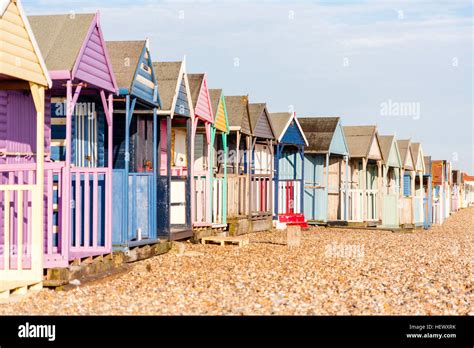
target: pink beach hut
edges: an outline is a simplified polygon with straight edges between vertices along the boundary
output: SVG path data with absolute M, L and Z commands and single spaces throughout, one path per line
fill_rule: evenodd
M 73 260 L 109 253 L 112 247 L 111 228 L 112 152 L 113 148 L 112 131 L 113 94 L 118 90 L 101 29 L 99 12 L 95 14 L 81 14 L 30 16 L 29 19 L 53 82 L 53 87 L 46 96 L 52 110 L 46 117 L 46 123 L 49 128 L 47 136 L 45 172 L 45 209 L 44 260 L 46 268 L 65 267 Z

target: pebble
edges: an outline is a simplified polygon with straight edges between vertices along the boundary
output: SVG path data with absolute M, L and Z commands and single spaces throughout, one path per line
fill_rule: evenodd
M 0 315 L 253 315 L 474 315 L 473 303 L 474 283 L 473 271 L 474 249 L 474 207 L 453 214 L 443 225 L 411 233 L 394 233 L 387 231 L 338 229 L 316 227 L 302 233 L 301 246 L 293 248 L 286 247 L 286 231 L 277 231 L 249 234 L 250 244 L 243 247 L 177 243 L 171 252 L 133 264 L 131 271 L 116 278 L 81 284 L 71 291 L 53 291 L 45 288 L 37 294 L 14 303 L 0 305 Z M 328 248 L 335 252 L 327 253 Z

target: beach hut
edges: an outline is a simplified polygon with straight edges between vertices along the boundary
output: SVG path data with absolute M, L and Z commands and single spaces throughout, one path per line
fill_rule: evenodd
M 29 19 L 53 82 L 53 86 L 48 95 L 51 99 L 51 113 L 45 117 L 47 124 L 51 124 L 51 155 L 46 157 L 45 172 L 47 188 L 45 202 L 45 268 L 66 267 L 70 261 L 112 252 L 112 176 L 113 96 L 118 90 L 102 33 L 99 12 L 91 14 L 77 14 L 30 16 Z
M 424 156 L 425 170 L 423 177 L 423 186 L 424 188 L 423 203 L 424 228 L 428 230 L 431 226 L 433 221 L 433 196 L 432 173 L 432 165 L 431 156 Z
M 191 140 L 192 171 L 191 192 L 191 207 L 193 228 L 198 229 L 208 228 L 212 225 L 211 220 L 211 186 L 210 172 L 211 126 L 214 122 L 214 118 L 207 82 L 207 78 L 206 74 L 188 74 L 189 85 L 194 112 Z
M 250 187 L 250 203 L 251 231 L 255 232 L 269 230 L 272 228 L 273 203 L 273 180 L 274 150 L 273 145 L 276 139 L 274 130 L 269 118 L 269 114 L 265 103 L 250 103 L 248 105 L 252 131 L 251 156 L 250 174 L 251 178 Z
M 227 196 L 227 220 L 229 227 L 229 233 L 232 235 L 239 235 L 249 232 L 250 224 L 249 216 L 250 212 L 250 161 L 252 134 L 248 104 L 248 96 L 225 96 L 225 101 L 229 123 L 228 148 L 227 179 L 228 183 Z
M 348 146 L 350 159 L 349 172 L 348 176 L 350 181 L 348 209 L 348 221 L 352 223 L 372 226 L 378 225 L 381 220 L 381 197 L 379 189 L 382 187 L 382 156 L 376 126 L 344 126 L 343 128 Z
M 424 196 L 426 188 L 423 185 L 424 181 L 423 178 L 425 171 L 424 153 L 422 147 L 420 143 L 413 142 L 410 144 L 412 152 L 414 163 L 414 190 L 412 196 L 412 200 L 413 219 L 412 224 L 416 227 L 420 227 L 424 225 L 423 204 Z
M 43 276 L 43 230 L 44 168 L 45 147 L 49 152 L 49 142 L 44 136 L 49 130 L 44 118 L 49 106 L 45 106 L 45 91 L 52 84 L 41 53 L 19 0 L 2 0 L 0 6 L 0 160 L 0 297 L 8 297 L 12 290 L 20 292 L 29 287 L 41 288 Z
M 464 171 L 463 176 L 464 195 L 463 202 L 463 207 L 466 208 L 474 205 L 474 176 L 470 176 L 466 173 Z
M 415 158 L 416 151 L 410 140 L 398 140 L 398 147 L 399 147 L 403 165 L 402 170 L 402 183 L 400 209 L 400 221 L 401 225 L 406 227 L 418 225 L 422 223 L 422 219 L 421 215 L 422 209 L 422 197 L 419 196 L 419 188 L 415 187 L 416 178 L 419 172 Z
M 275 132 L 276 142 L 274 153 L 274 166 L 275 170 L 274 181 L 274 218 L 280 222 L 305 227 L 308 225 L 305 221 L 303 209 L 304 203 L 304 147 L 308 146 L 308 142 L 297 118 L 295 112 L 284 112 L 282 113 L 270 113 L 270 119 Z
M 214 122 L 211 128 L 211 138 L 210 147 L 211 151 L 210 158 L 210 174 L 211 182 L 210 186 L 211 192 L 211 205 L 210 207 L 212 228 L 223 228 L 227 227 L 227 169 L 228 149 L 227 138 L 230 131 L 224 94 L 221 89 L 210 89 L 209 91 L 211 102 L 211 108 L 214 113 Z
M 106 43 L 108 51 L 119 89 L 119 96 L 114 100 L 113 147 L 113 203 L 112 214 L 114 223 L 112 229 L 112 240 L 114 248 L 126 250 L 131 247 L 158 242 L 156 223 L 156 180 L 158 162 L 157 151 L 157 131 L 158 127 L 157 112 L 159 105 L 159 97 L 156 79 L 153 68 L 147 40 L 139 41 L 110 41 Z
M 309 117 L 298 119 L 309 144 L 305 147 L 304 162 L 304 200 L 303 209 L 305 218 L 311 223 L 347 224 L 348 218 L 349 151 L 341 122 L 339 117 Z
M 460 170 L 453 170 L 452 173 L 452 180 L 451 201 L 451 212 L 455 212 L 459 210 L 461 205 L 462 196 L 461 192 L 462 186 L 462 175 Z
M 450 213 L 450 199 L 451 191 L 450 184 L 451 176 L 450 163 L 445 160 L 433 160 L 432 163 L 433 195 L 433 224 L 442 224 L 449 215 Z
M 186 64 L 184 60 L 180 62 L 155 62 L 153 65 L 160 92 L 161 108 L 158 112 L 159 120 L 158 140 L 159 158 L 159 170 L 157 174 L 157 184 L 156 205 L 158 237 L 173 240 L 177 240 L 192 237 L 193 233 L 191 219 L 191 157 L 191 136 L 193 117 L 193 105 L 186 70 Z
M 381 149 L 383 161 L 382 174 L 382 227 L 396 228 L 400 227 L 399 208 L 402 171 L 402 162 L 397 142 L 394 136 L 379 136 L 379 141 Z

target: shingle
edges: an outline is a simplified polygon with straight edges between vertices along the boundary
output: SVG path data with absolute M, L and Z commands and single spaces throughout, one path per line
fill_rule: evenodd
M 306 117 L 302 118 L 297 118 L 307 139 L 310 146 L 305 147 L 305 152 L 312 153 L 325 153 L 329 152 L 331 143 L 338 123 L 339 121 L 339 117 Z
M 170 110 L 172 106 L 173 99 L 175 95 L 178 81 L 180 77 L 179 74 L 182 64 L 181 60 L 177 62 L 154 62 L 153 65 L 155 72 L 156 77 L 159 87 L 160 97 L 162 104 L 162 110 Z
M 52 15 L 28 16 L 28 19 L 45 61 L 47 67 L 49 71 L 60 71 L 58 70 L 72 71 L 79 54 L 95 16 L 95 14 L 76 14 L 73 16 L 69 14 L 63 15 Z
M 106 43 L 107 49 L 116 79 L 119 88 L 131 88 L 140 59 L 142 51 L 146 44 L 146 40 L 141 40 L 139 41 L 107 41 Z
M 196 107 L 199 96 L 204 78 L 204 74 L 188 74 L 187 76 L 188 78 L 190 91 L 191 93 L 191 97 L 193 104 L 194 107 Z
M 288 112 L 284 112 L 282 113 L 270 113 L 269 115 L 270 121 L 275 132 L 275 136 L 278 140 L 279 139 L 285 129 L 285 128 L 293 114 Z
M 344 126 L 343 128 L 347 143 L 349 149 L 350 157 L 357 158 L 365 158 L 367 155 L 370 149 L 371 142 L 376 131 L 376 126 L 369 125 L 371 126 Z
M 251 135 L 251 130 L 250 125 L 247 125 L 249 121 L 248 106 L 248 96 L 225 96 L 225 100 L 226 106 L 229 125 L 231 127 L 242 127 L 242 131 L 244 134 Z

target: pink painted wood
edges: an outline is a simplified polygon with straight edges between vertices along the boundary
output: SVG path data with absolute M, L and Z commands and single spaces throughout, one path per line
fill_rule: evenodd
M 92 22 L 80 51 L 71 75 L 73 79 L 78 79 L 96 86 L 109 92 L 116 93 L 118 89 L 115 78 L 107 51 L 100 24 L 100 14 L 98 11 Z

